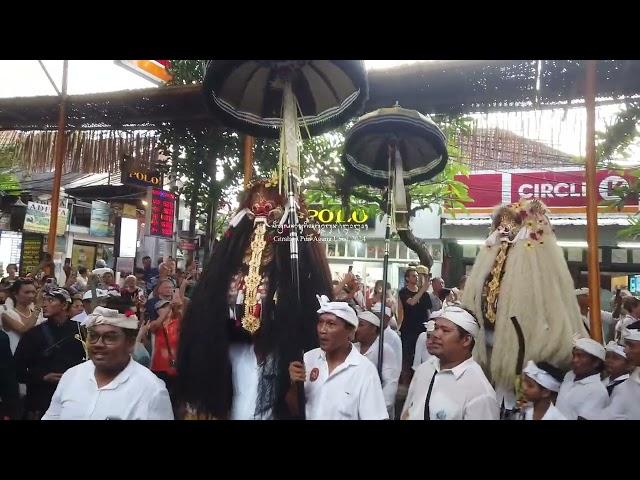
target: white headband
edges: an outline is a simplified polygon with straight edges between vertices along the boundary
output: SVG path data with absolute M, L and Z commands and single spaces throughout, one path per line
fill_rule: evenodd
M 320 305 L 320 309 L 316 310 L 318 314 L 329 313 L 333 314 L 342 319 L 353 326 L 357 328 L 358 324 L 358 318 L 354 310 L 345 302 L 330 302 L 326 295 L 321 296 L 317 295 L 316 296 Z
M 626 359 L 627 357 L 623 346 L 619 344 L 614 341 L 610 341 L 606 346 L 605 350 L 607 351 L 605 352 L 612 352 Z
M 606 353 L 605 349 L 602 344 L 590 338 L 574 338 L 574 347 L 579 349 L 600 359 L 604 361 L 606 357 Z
M 377 314 L 380 313 L 381 309 L 381 302 L 376 302 L 371 309 L 371 311 Z M 391 308 L 387 306 L 386 308 L 385 306 L 385 316 L 391 317 L 392 313 Z
M 622 340 L 640 341 L 640 330 L 634 329 L 623 328 L 623 330 L 621 336 Z
M 379 328 L 380 328 L 380 320 L 378 316 L 374 313 L 369 311 L 363 311 L 358 314 L 358 318 L 360 319 L 368 322 Z
M 575 294 L 576 296 L 583 295 L 589 295 L 589 289 L 587 288 L 582 288 L 578 289 L 575 289 Z
M 125 314 L 121 314 L 116 310 L 100 307 L 96 307 L 93 313 L 89 314 L 84 324 L 88 328 L 98 325 L 111 325 L 125 329 L 138 330 L 138 318 L 133 314 L 127 317 Z
M 438 312 L 438 318 L 443 318 L 449 320 L 463 329 L 475 338 L 479 334 L 480 326 L 472 315 L 462 308 L 457 306 L 447 306 Z
M 533 380 L 543 387 L 554 392 L 558 392 L 562 383 L 555 378 L 544 370 L 539 368 L 533 361 L 529 360 L 526 366 L 523 370 L 523 373 L 530 377 Z

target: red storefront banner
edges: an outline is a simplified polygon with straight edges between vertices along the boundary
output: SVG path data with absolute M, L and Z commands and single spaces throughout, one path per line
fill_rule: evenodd
M 475 201 L 467 204 L 467 208 L 484 208 L 493 207 L 501 203 L 517 202 L 520 198 L 537 198 L 541 200 L 549 207 L 586 207 L 586 178 L 584 169 L 576 171 L 554 172 L 549 171 L 495 174 L 473 174 L 468 177 L 457 175 L 456 180 L 460 181 L 468 186 L 470 197 Z M 628 184 L 635 179 L 630 174 L 603 170 L 598 172 L 596 177 L 598 186 L 599 202 L 616 198 L 613 192 L 616 187 Z M 638 205 L 638 198 L 627 198 L 624 205 Z
M 473 174 L 468 177 L 464 176 L 456 176 L 455 179 L 467 185 L 469 197 L 475 201 L 466 204 L 467 208 L 487 207 L 493 207 L 502 203 L 502 190 L 503 174 Z

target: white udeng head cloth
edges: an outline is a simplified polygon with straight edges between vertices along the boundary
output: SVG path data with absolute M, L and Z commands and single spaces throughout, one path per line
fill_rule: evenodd
M 623 340 L 640 341 L 640 330 L 634 329 L 629 329 L 625 327 L 622 331 L 622 338 Z
M 342 319 L 351 325 L 357 328 L 358 324 L 358 318 L 354 310 L 345 302 L 331 302 L 325 294 L 321 296 L 317 295 L 316 296 L 321 307 L 317 311 L 318 314 L 327 313 L 333 314 Z
M 479 334 L 480 327 L 475 318 L 468 312 L 462 308 L 457 306 L 447 306 L 438 312 L 438 318 L 443 318 L 449 320 L 463 329 L 475 338 Z
M 379 314 L 381 310 L 381 302 L 377 302 L 372 306 L 371 311 L 376 314 Z M 390 307 L 386 306 L 385 309 L 385 316 L 390 317 L 392 316 L 392 311 Z
M 612 352 L 626 359 L 627 357 L 623 346 L 614 341 L 610 341 L 606 346 L 605 348 L 606 352 Z
M 363 311 L 358 314 L 358 318 L 360 319 L 368 322 L 379 328 L 380 328 L 380 318 L 374 313 L 370 311 Z
M 574 338 L 574 347 L 579 349 L 600 359 L 604 361 L 606 357 L 606 352 L 604 346 L 598 342 L 590 338 Z
M 534 362 L 530 360 L 522 372 L 543 387 L 554 392 L 558 392 L 562 383 L 555 378 L 544 370 L 539 368 Z
M 96 307 L 93 313 L 89 314 L 84 324 L 88 328 L 98 325 L 110 325 L 126 329 L 130 329 L 134 330 L 138 329 L 138 319 L 136 315 L 125 316 L 125 314 L 121 314 L 116 310 L 100 307 Z

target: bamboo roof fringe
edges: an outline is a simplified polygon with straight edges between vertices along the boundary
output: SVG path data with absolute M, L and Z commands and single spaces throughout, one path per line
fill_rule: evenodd
M 73 131 L 65 133 L 65 142 L 64 173 L 118 173 L 121 169 L 122 163 L 125 159 L 135 168 L 150 168 L 158 163 L 160 154 L 158 139 L 156 135 L 136 133 L 134 134 L 115 131 Z M 14 164 L 28 172 L 48 172 L 54 169 L 54 154 L 57 131 L 36 131 L 26 132 L 10 131 L 0 133 L 0 147 L 4 146 L 15 145 Z
M 401 106 L 428 114 L 464 114 L 495 111 L 528 110 L 577 106 L 583 106 L 584 92 L 584 60 L 465 60 L 416 63 L 384 70 L 369 71 L 369 99 L 365 107 L 366 111 L 392 106 L 398 101 Z M 72 95 L 67 96 L 67 128 L 75 130 L 152 130 L 167 123 L 192 126 L 220 126 L 218 121 L 208 112 L 201 85 L 196 84 L 94 94 Z M 0 99 L 0 130 L 48 130 L 57 128 L 60 97 L 54 96 L 31 97 Z M 597 67 L 597 96 L 599 104 L 617 102 L 640 95 L 640 60 L 599 60 Z

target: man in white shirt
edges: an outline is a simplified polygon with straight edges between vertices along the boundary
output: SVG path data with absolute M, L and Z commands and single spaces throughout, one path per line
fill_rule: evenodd
M 622 303 L 622 297 L 617 293 L 615 299 L 615 308 L 613 313 L 602 310 L 600 312 L 602 324 L 602 338 L 606 341 L 612 339 L 616 323 L 620 315 Z M 590 335 L 591 324 L 589 308 L 590 301 L 588 288 L 575 289 L 576 298 L 581 312 L 583 322 Z
M 625 343 L 625 352 L 629 361 L 635 368 L 628 379 L 614 389 L 608 406 L 602 410 L 598 409 L 594 409 L 583 416 L 587 419 L 626 420 L 640 420 L 640 382 L 640 322 L 636 322 L 623 331 L 623 340 Z
M 355 335 L 356 343 L 354 345 L 358 351 L 368 359 L 369 359 L 376 369 L 378 368 L 379 356 L 379 344 L 380 318 L 372 312 L 368 311 L 364 311 L 358 314 L 359 323 Z M 383 345 L 383 361 L 381 375 L 382 388 L 388 413 L 390 418 L 394 419 L 396 393 L 398 388 L 398 382 L 401 371 L 401 365 L 399 364 L 391 347 L 384 342 Z
M 354 310 L 345 302 L 330 302 L 325 295 L 318 297 L 320 305 L 317 331 L 320 348 L 314 349 L 304 354 L 304 363 L 296 361 L 289 364 L 289 372 L 292 384 L 286 398 L 288 406 L 294 414 L 298 414 L 297 390 L 298 382 L 304 382 L 306 420 L 378 420 L 389 419 L 380 380 L 376 369 L 368 359 L 358 352 L 351 342 L 358 324 L 358 319 Z
M 616 387 L 624 382 L 629 378 L 632 368 L 630 363 L 627 358 L 625 351 L 625 347 L 611 340 L 606 346 L 605 371 L 607 375 L 602 381 L 610 397 Z
M 82 301 L 84 306 L 85 312 L 88 315 L 92 313 L 92 303 L 93 295 L 92 290 L 87 290 L 83 295 Z M 106 305 L 106 300 L 109 296 L 109 292 L 107 290 L 99 289 L 95 289 L 96 297 L 96 305 L 103 307 Z M 86 320 L 86 316 L 81 322 L 81 323 Z
M 629 327 L 632 324 L 640 320 L 640 299 L 639 299 L 630 295 L 623 297 L 622 308 L 621 310 L 624 314 L 620 320 L 615 324 L 614 340 L 621 341 L 621 337 L 622 331 Z
M 74 286 L 80 291 L 84 292 L 87 288 L 88 280 L 87 272 L 87 268 L 83 266 L 79 266 L 81 267 L 78 267 L 78 272 L 76 278 L 76 282 Z
M 390 325 L 392 316 L 392 310 L 389 306 L 385 307 L 384 326 L 385 326 L 384 331 L 383 340 L 385 344 L 390 346 L 399 365 L 400 372 L 402 368 L 402 343 L 400 337 L 397 332 L 392 329 Z M 379 316 L 381 309 L 381 304 L 378 302 L 372 306 L 371 311 Z
M 174 420 L 173 412 L 166 386 L 151 371 L 131 359 L 131 354 L 135 345 L 138 318 L 134 315 L 127 316 L 116 311 L 98 306 L 87 320 L 87 346 L 90 360 L 80 364 L 66 371 L 60 380 L 43 420 L 104 420 L 109 419 L 132 420 Z
M 432 278 L 431 284 L 432 288 L 432 292 L 428 292 L 431 299 L 432 307 L 432 312 L 434 312 L 442 309 L 443 303 L 439 295 L 441 291 L 445 288 L 444 280 L 440 277 Z
M 480 328 L 476 319 L 469 311 L 457 306 L 448 306 L 443 309 L 435 320 L 435 327 L 431 349 L 437 361 L 427 361 L 417 368 L 410 385 L 401 418 L 411 420 L 499 420 L 499 411 L 495 392 L 478 364 L 472 358 L 473 347 Z
M 536 363 L 530 360 L 523 370 L 522 388 L 525 399 L 529 402 L 523 410 L 523 420 L 567 420 L 553 403 L 553 399 L 559 390 L 562 382 L 562 372 L 555 367 L 545 362 Z
M 561 386 L 557 397 L 556 406 L 567 419 L 576 420 L 579 416 L 583 417 L 594 409 L 603 409 L 609 402 L 609 396 L 600 378 L 600 372 L 604 369 L 605 349 L 599 342 L 589 338 L 580 338 L 575 340 L 572 356 L 572 370 L 567 373 Z
M 416 343 L 416 348 L 412 368 L 414 371 L 423 363 L 434 358 L 431 352 L 432 338 L 432 334 L 435 329 L 435 320 L 433 320 L 439 316 L 440 311 L 430 314 L 430 320 L 424 324 L 426 329 L 426 331 L 420 334 Z

